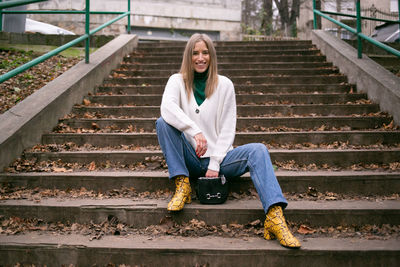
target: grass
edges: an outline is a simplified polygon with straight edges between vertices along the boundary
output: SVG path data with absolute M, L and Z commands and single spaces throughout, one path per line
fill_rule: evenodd
M 44 54 L 59 47 L 55 46 L 39 45 L 13 44 L 1 44 L 0 46 L 0 50 L 9 50 L 22 51 L 30 53 L 40 54 Z M 81 57 L 85 56 L 85 49 L 83 48 L 71 47 L 58 54 L 65 57 Z M 92 53 L 98 49 L 96 48 L 90 48 L 90 53 Z
M 3 113 L 54 79 L 79 62 L 82 58 L 76 49 L 72 49 L 69 51 L 65 51 L 64 56 L 60 55 L 56 55 L 37 65 L 23 72 L 0 84 L 0 114 Z M 15 46 L 9 47 L 0 45 L 0 75 L 1 75 L 26 63 L 46 52 L 45 47 L 41 47 L 41 49 L 35 49 L 41 46 L 25 46 L 26 51 L 20 46 Z

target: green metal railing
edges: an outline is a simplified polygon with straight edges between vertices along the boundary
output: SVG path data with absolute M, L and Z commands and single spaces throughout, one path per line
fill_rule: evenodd
M 85 40 L 85 62 L 89 63 L 89 53 L 90 36 L 121 19 L 127 16 L 127 32 L 131 33 L 131 22 L 130 18 L 131 10 L 131 1 L 127 0 L 128 4 L 128 11 L 124 12 L 117 12 L 95 11 L 97 12 L 90 11 L 90 0 L 86 0 L 86 6 L 85 11 L 58 10 L 54 11 L 47 10 L 23 11 L 1 10 L 5 8 L 13 7 L 38 2 L 48 1 L 46 0 L 20 0 L 5 2 L 0 1 L 0 31 L 2 31 L 2 15 L 5 14 L 73 14 L 85 14 L 85 34 L 33 60 L 10 71 L 0 76 L 0 83 L 5 81 L 48 59 L 65 50 Z M 93 14 L 120 15 L 115 18 L 92 30 L 90 30 L 90 15 Z
M 356 35 L 357 37 L 358 58 L 362 58 L 362 39 L 363 39 L 373 44 L 398 57 L 400 57 L 400 51 L 397 50 L 391 47 L 368 36 L 364 35 L 361 31 L 362 19 L 372 20 L 376 21 L 398 23 L 400 28 L 400 11 L 399 14 L 399 20 L 397 21 L 381 19 L 374 18 L 361 16 L 360 0 L 356 0 L 356 15 L 351 15 L 342 13 L 322 11 L 316 8 L 316 0 L 313 0 L 313 4 L 314 24 L 313 22 L 314 29 L 318 29 L 317 22 L 317 16 L 320 16 L 330 21 L 352 33 Z M 356 29 L 353 28 L 339 21 L 332 18 L 327 15 L 333 15 L 349 17 L 356 18 Z M 400 9 L 400 0 L 398 0 L 399 11 Z

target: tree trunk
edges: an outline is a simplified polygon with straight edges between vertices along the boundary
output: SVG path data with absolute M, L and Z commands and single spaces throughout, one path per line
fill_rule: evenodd
M 297 37 L 297 23 L 296 25 L 297 20 L 296 20 L 299 15 L 300 11 L 300 0 L 292 0 L 292 5 L 290 13 L 289 23 L 290 35 L 293 37 Z
M 281 25 L 281 30 L 287 35 L 295 37 L 297 36 L 296 27 L 296 20 L 299 15 L 300 11 L 300 6 L 301 0 L 293 0 L 291 1 L 291 5 L 290 12 L 289 11 L 289 5 L 288 0 L 274 0 L 275 3 L 278 9 L 280 15 Z
M 278 1 L 280 0 L 274 0 L 275 3 L 278 9 L 280 15 L 281 25 L 281 29 L 285 34 L 286 36 L 287 32 L 287 28 L 289 19 L 288 0 L 284 0 Z
M 265 35 L 271 35 L 272 33 L 273 28 L 272 21 L 273 19 L 272 0 L 263 0 L 263 11 L 264 11 L 262 16 L 261 29 L 264 31 Z

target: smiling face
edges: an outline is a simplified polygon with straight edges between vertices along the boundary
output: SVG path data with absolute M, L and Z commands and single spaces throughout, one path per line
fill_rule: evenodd
M 204 41 L 200 41 L 195 44 L 195 45 L 193 49 L 192 60 L 193 69 L 198 73 L 202 73 L 207 70 L 208 66 L 209 68 L 210 58 L 209 51 L 205 42 Z

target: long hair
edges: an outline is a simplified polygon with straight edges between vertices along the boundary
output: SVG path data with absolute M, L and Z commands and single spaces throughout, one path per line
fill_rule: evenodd
M 197 42 L 204 41 L 209 51 L 210 60 L 208 70 L 208 76 L 205 91 L 206 98 L 210 97 L 216 89 L 218 82 L 218 76 L 217 63 L 216 50 L 214 46 L 212 41 L 208 35 L 204 34 L 194 33 L 188 41 L 185 48 L 182 61 L 180 72 L 182 74 L 188 98 L 190 98 L 190 96 L 193 92 L 194 68 L 193 67 L 192 60 L 193 50 Z

